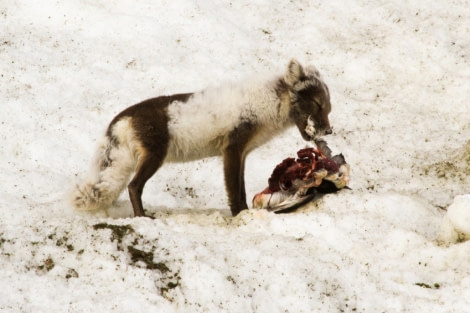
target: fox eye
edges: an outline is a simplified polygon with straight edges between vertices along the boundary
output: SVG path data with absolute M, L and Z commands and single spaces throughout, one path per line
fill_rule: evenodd
M 316 99 L 313 99 L 314 104 L 320 108 L 322 108 L 322 104 Z

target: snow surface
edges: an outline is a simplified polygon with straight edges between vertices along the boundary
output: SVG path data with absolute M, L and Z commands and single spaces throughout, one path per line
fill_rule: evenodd
M 468 1 L 371 1 L 363 0 L 339 1 L 191 1 L 187 0 L 55 1 L 23 1 L 7 0 L 0 2 L 0 159 L 0 312 L 470 312 L 470 240 L 453 234 L 468 231 L 470 226 L 455 222 L 469 220 L 470 158 L 470 6 Z M 129 105 L 157 95 L 193 91 L 267 71 L 282 72 L 291 57 L 319 67 L 332 93 L 333 110 L 330 117 L 335 133 L 326 138 L 334 153 L 343 152 L 352 169 L 351 189 L 327 196 L 288 215 L 249 210 L 232 219 L 227 208 L 220 159 L 214 158 L 191 163 L 165 166 L 145 185 L 144 208 L 157 219 L 129 218 L 133 211 L 125 193 L 107 214 L 88 215 L 74 212 L 64 199 L 69 186 L 84 176 L 101 132 L 115 115 Z M 246 179 L 249 197 L 263 189 L 274 166 L 306 145 L 295 128 L 274 139 L 248 156 Z M 458 195 L 467 195 L 459 199 L 447 217 L 446 209 Z

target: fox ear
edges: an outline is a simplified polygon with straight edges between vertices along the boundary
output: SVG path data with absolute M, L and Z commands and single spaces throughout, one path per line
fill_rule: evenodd
M 293 59 L 289 62 L 285 76 L 285 80 L 288 85 L 292 87 L 298 82 L 305 76 L 304 70 L 302 66 L 297 60 Z

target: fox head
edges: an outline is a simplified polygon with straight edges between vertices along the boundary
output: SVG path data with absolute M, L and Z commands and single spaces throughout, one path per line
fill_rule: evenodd
M 290 99 L 290 116 L 297 126 L 302 136 L 306 140 L 311 140 L 319 136 L 332 133 L 331 127 L 329 122 L 328 115 L 331 110 L 330 97 L 328 88 L 322 79 L 319 72 L 315 67 L 311 66 L 305 68 L 297 61 L 292 59 L 288 65 L 284 79 L 288 87 Z

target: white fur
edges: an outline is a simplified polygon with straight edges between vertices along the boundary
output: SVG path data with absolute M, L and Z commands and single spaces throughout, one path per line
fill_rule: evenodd
M 92 165 L 85 183 L 75 186 L 70 194 L 71 202 L 77 210 L 103 210 L 110 207 L 127 185 L 130 176 L 135 169 L 137 159 L 139 155 L 143 151 L 135 138 L 133 129 L 130 124 L 130 118 L 124 118 L 116 123 L 112 129 L 112 134 L 120 141 L 118 146 L 112 144 L 107 136 L 103 136 L 100 141 Z M 100 168 L 100 164 L 107 159 L 113 160 L 109 166 Z
M 224 144 L 224 137 L 238 125 L 244 121 L 248 121 L 261 126 L 256 139 L 252 142 L 253 146 L 258 145 L 277 132 L 284 129 L 288 126 L 288 119 L 289 109 L 288 105 L 283 104 L 279 113 L 278 104 L 280 100 L 275 89 L 276 80 L 267 81 L 258 79 L 247 81 L 240 85 L 231 84 L 217 88 L 212 88 L 196 93 L 186 102 L 175 101 L 169 105 L 168 110 L 170 121 L 168 126 L 171 138 L 167 161 L 183 161 L 205 157 L 219 155 Z

